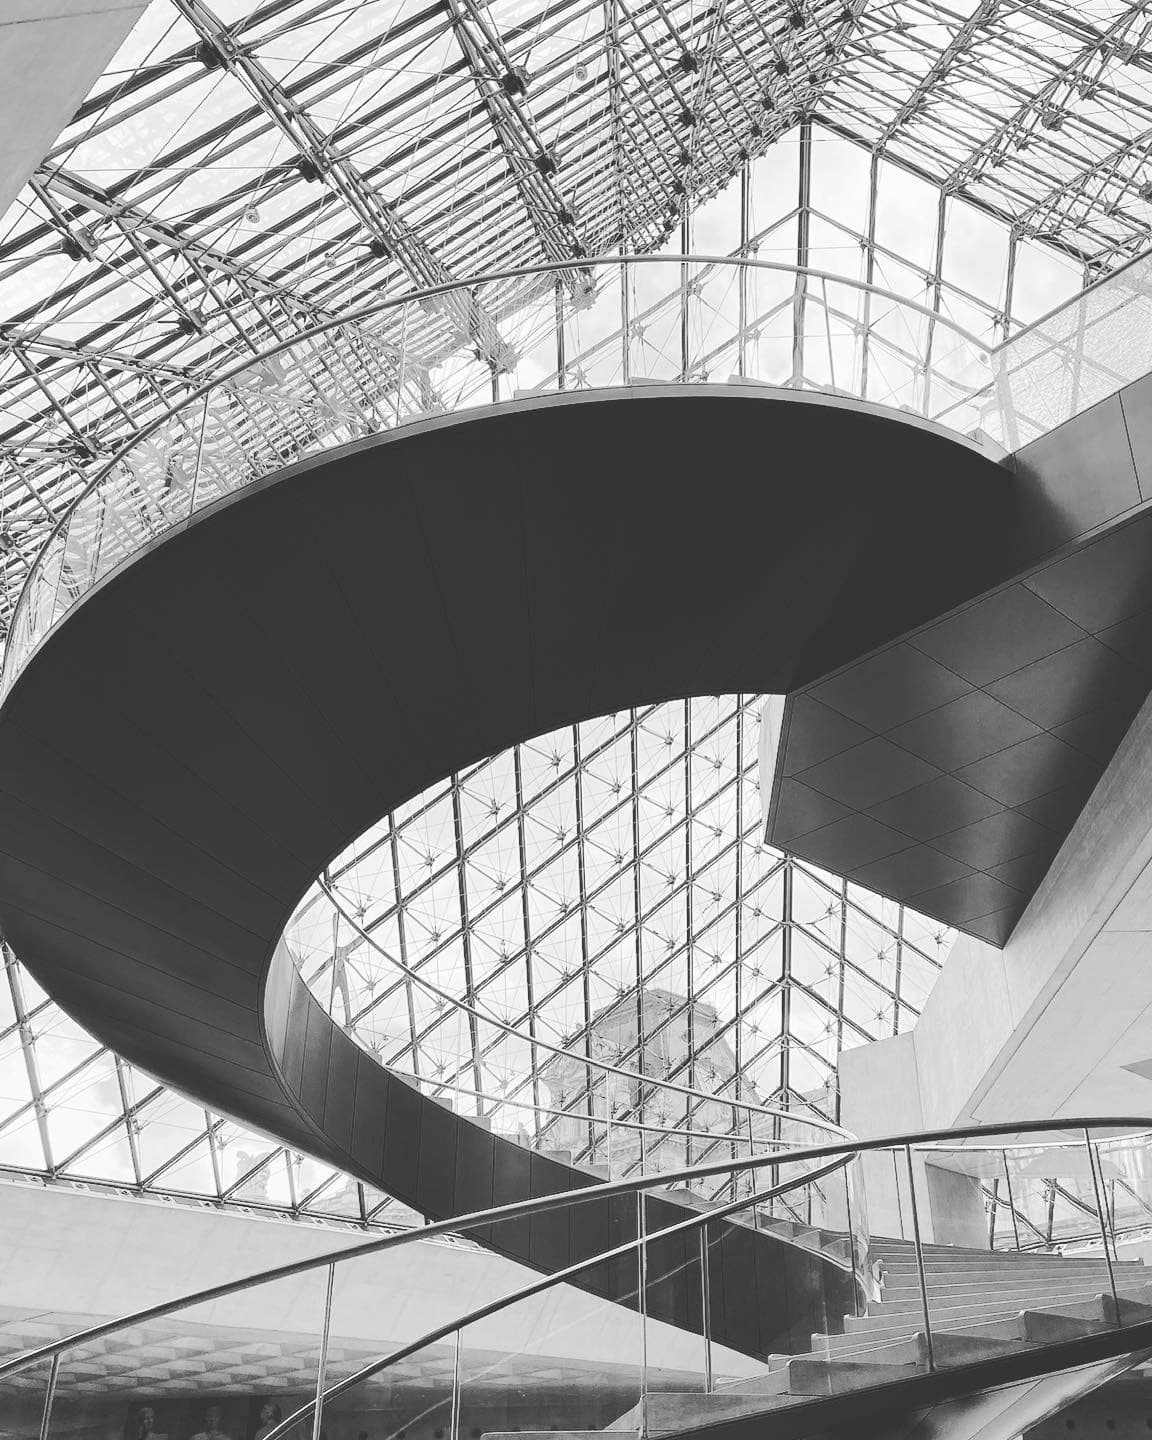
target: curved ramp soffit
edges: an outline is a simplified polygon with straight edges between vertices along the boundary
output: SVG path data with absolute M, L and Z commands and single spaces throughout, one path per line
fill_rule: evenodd
M 389 1074 L 334 1025 L 288 963 L 272 964 L 286 922 L 317 872 L 370 824 L 442 777 L 520 740 L 597 714 L 692 694 L 789 691 L 984 589 L 1001 558 L 987 538 L 1013 528 L 1012 478 L 972 445 L 878 407 L 742 387 L 705 385 L 670 394 L 665 387 L 555 396 L 431 420 L 297 465 L 208 510 L 110 575 L 43 642 L 0 709 L 0 922 L 38 981 L 95 1036 L 161 1079 L 438 1217 L 591 1182 L 591 1177 L 494 1137 Z M 628 1217 L 588 1205 L 588 1229 L 512 1221 L 490 1243 L 544 1270 L 589 1253 Z

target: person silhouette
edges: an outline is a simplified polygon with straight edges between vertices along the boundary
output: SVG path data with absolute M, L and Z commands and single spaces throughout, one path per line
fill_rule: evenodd
M 278 1403 L 271 1401 L 265 1401 L 261 1407 L 258 1427 L 255 1434 L 254 1440 L 262 1440 L 283 1418 L 282 1408 Z
M 191 1440 L 231 1440 L 222 1427 L 222 1411 L 220 1406 L 216 1404 L 210 1404 L 205 1410 L 203 1428 L 193 1436 Z
M 127 1440 L 167 1440 L 167 1435 L 158 1433 L 155 1429 L 155 1412 L 151 1406 L 141 1406 L 130 1419 L 125 1431 Z

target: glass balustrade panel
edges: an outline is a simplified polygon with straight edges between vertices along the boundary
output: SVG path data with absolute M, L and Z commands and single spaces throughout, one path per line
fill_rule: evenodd
M 327 1290 L 327 1266 L 285 1279 L 261 1283 L 211 1302 L 188 1306 L 168 1316 L 117 1329 L 111 1334 L 62 1351 L 48 1436 L 60 1438 L 91 1434 L 127 1436 L 132 1440 L 178 1440 L 203 1435 L 208 1440 L 246 1440 L 272 1423 L 277 1413 L 286 1416 L 315 1393 Z M 237 1256 L 227 1256 L 230 1271 L 238 1269 Z M 212 1269 L 212 1261 L 203 1257 L 203 1271 Z M 107 1317 L 91 1316 L 93 1325 Z
M 982 1144 L 916 1147 L 912 1152 L 931 1334 L 931 1360 L 936 1369 L 960 1366 L 1098 1333 L 1114 1326 L 1113 1266 L 1102 1242 L 1092 1158 L 1084 1141 L 1041 1138 L 1033 1142 L 994 1147 Z M 886 1307 L 897 1292 L 886 1283 L 883 1300 Z
M 486 1253 L 443 1242 L 423 1242 L 337 1265 L 324 1373 L 325 1398 L 319 1428 L 328 1435 L 355 1436 L 365 1432 L 375 1440 L 444 1440 L 459 1433 L 458 1413 L 454 1405 L 456 1354 L 453 1334 L 427 1343 L 415 1343 L 480 1300 L 488 1283 L 497 1287 L 518 1269 Z M 311 1436 L 313 1420 L 309 1413 L 306 1433 Z
M 1125 1135 L 1110 1135 L 1106 1132 L 1092 1132 L 1097 1167 L 1114 1255 L 1121 1261 L 1143 1259 L 1152 1252 L 1152 1137 L 1147 1134 Z
M 458 1434 L 469 1440 L 514 1433 L 599 1432 L 611 1425 L 640 1430 L 639 1407 L 643 1398 L 643 1322 L 637 1306 L 637 1252 L 633 1250 L 628 1257 L 510 1305 L 460 1330 Z M 689 1338 L 674 1330 L 664 1352 L 653 1332 L 650 1377 L 662 1376 L 670 1384 L 681 1375 L 675 1364 L 692 1350 Z M 580 1217 L 571 1220 L 575 1242 L 586 1239 L 600 1218 L 583 1205 Z M 557 1238 L 552 1227 L 538 1229 L 533 1238 L 539 1245 Z M 555 1222 L 568 1233 L 570 1216 L 558 1211 Z M 523 1271 L 523 1281 L 531 1283 L 531 1272 Z
M 15 1440 L 39 1440 L 46 1411 L 53 1393 L 54 1368 L 51 1360 L 44 1360 L 0 1378 L 0 1420 L 5 1436 Z M 51 1317 L 29 1317 L 22 1321 L 10 1320 L 0 1326 L 0 1363 L 5 1363 L 22 1351 L 33 1349 L 43 1344 L 52 1324 Z

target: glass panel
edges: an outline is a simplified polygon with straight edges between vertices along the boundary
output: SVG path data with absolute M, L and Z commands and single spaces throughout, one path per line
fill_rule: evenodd
M 0 1379 L 0 1415 L 3 1419 L 4 1433 L 16 1440 L 38 1440 L 51 1385 L 52 1373 L 52 1360 L 44 1360 Z M 0 1333 L 0 1342 L 5 1345 L 4 1361 L 12 1358 L 7 1349 L 9 1340 L 21 1340 L 13 1352 L 35 1348 L 56 1337 L 47 1333 L 51 1327 L 51 1318 L 46 1316 L 43 1322 L 38 1318 L 17 1323 L 7 1322 Z
M 190 1307 L 169 1316 L 124 1329 L 63 1352 L 49 1436 L 60 1437 L 93 1433 L 131 1436 L 131 1440 L 178 1440 L 203 1435 L 209 1440 L 245 1440 L 260 1429 L 264 1407 L 288 1414 L 314 1394 L 327 1287 L 324 1267 L 291 1278 L 260 1284 L 215 1301 Z
M 511 1306 L 461 1331 L 459 1433 L 468 1439 L 514 1432 L 595 1431 L 637 1415 L 641 1394 L 642 1336 L 633 1283 L 629 1303 L 615 1303 L 578 1285 L 561 1285 Z M 664 1326 L 649 1324 L 650 1376 L 673 1377 L 674 1352 L 661 1349 Z M 671 1344 L 688 1350 L 688 1339 L 672 1331 Z
M 454 1263 L 465 1259 L 456 1248 L 431 1242 L 345 1263 L 337 1268 L 324 1388 L 343 1387 L 324 1402 L 322 1425 L 329 1434 L 353 1436 L 365 1431 L 376 1440 L 404 1440 L 410 1435 L 442 1440 L 454 1433 L 453 1410 L 454 1343 L 451 1336 L 406 1352 L 408 1347 L 444 1319 L 479 1301 L 470 1283 L 462 1285 Z
M 955 1366 L 1008 1354 L 1025 1346 L 1065 1341 L 1111 1328 L 1117 1316 L 1112 1294 L 1115 1265 L 1102 1240 L 1093 1157 L 1083 1141 L 1059 1138 L 997 1148 L 985 1146 L 925 1147 L 913 1153 L 932 1333 L 932 1358 L 937 1367 Z M 896 1293 L 885 1288 L 885 1305 Z
M 1139 1257 L 1143 1254 L 1152 1217 L 1152 1144 L 1148 1135 L 1109 1137 L 1103 1132 L 1096 1132 L 1093 1137 L 1096 1143 L 1097 1167 L 1104 1193 L 1113 1242 L 1113 1253 L 1122 1261 Z

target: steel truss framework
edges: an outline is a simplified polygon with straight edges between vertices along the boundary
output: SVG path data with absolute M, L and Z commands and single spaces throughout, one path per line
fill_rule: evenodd
M 8 400 L 0 437 L 0 624 L 11 610 L 31 552 L 92 469 L 148 418 L 222 363 L 379 294 L 534 260 L 657 248 L 685 233 L 688 221 L 739 173 L 762 213 L 733 226 L 728 249 L 750 249 L 788 213 L 797 257 L 850 242 L 840 262 L 868 280 L 887 264 L 896 287 L 971 321 L 986 312 L 990 338 L 1004 335 L 1032 303 L 1016 293 L 1041 251 L 1073 262 L 1078 285 L 1145 247 L 1152 217 L 1152 23 L 1143 1 L 1095 0 L 1070 9 L 1035 0 L 770 0 L 491 0 L 369 0 L 155 1 L 38 170 L 0 232 L 0 380 Z M 870 170 L 857 212 L 844 224 L 841 177 L 821 161 L 835 136 L 864 149 Z M 972 216 L 1000 227 L 1004 253 L 992 286 L 971 288 Z M 895 211 L 930 243 L 902 242 Z M 778 162 L 783 153 L 799 155 L 786 180 Z M 481 319 L 498 346 L 497 317 Z

